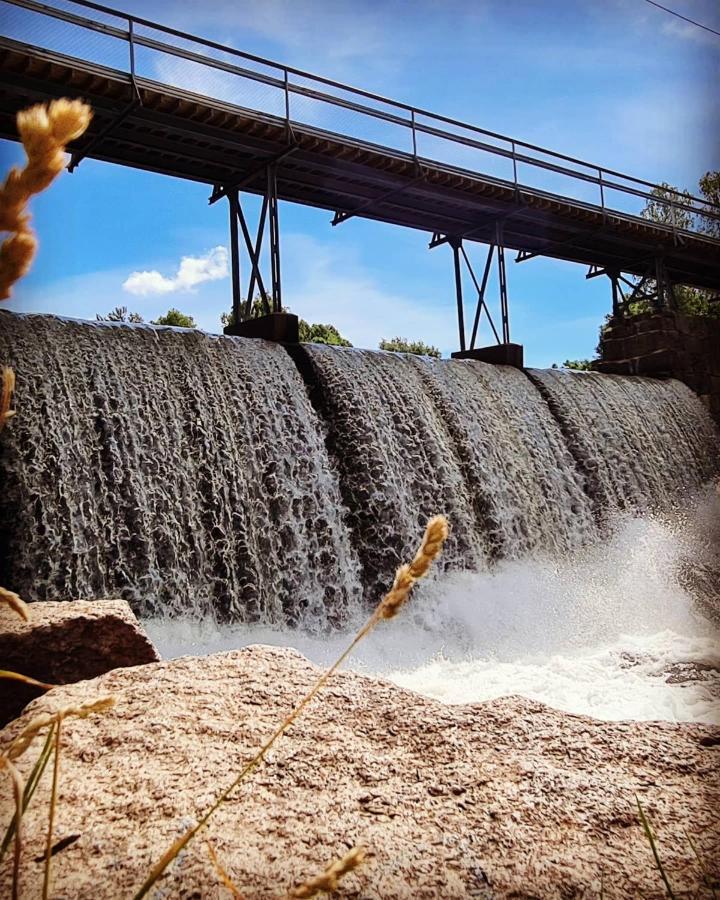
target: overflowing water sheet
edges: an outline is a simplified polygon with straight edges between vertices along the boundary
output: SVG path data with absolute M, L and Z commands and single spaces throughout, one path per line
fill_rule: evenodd
M 689 388 L 676 380 L 604 375 L 597 373 L 530 369 L 527 374 L 537 385 L 563 430 L 570 450 L 587 479 L 587 488 L 600 514 L 612 516 L 617 509 L 645 510 L 674 504 L 706 482 L 717 469 L 717 432 L 707 412 Z
M 30 600 L 123 596 L 140 614 L 194 615 L 321 627 L 342 622 L 360 600 L 359 566 L 344 523 L 338 482 L 324 448 L 324 435 L 293 362 L 280 346 L 246 339 L 215 337 L 191 330 L 71 321 L 48 316 L 20 316 L 2 312 L 0 322 L 0 359 L 17 370 L 16 417 L 4 433 L 0 462 L 0 517 L 6 529 L 2 537 L 2 581 Z
M 292 350 L 256 340 L 210 336 L 194 330 L 86 322 L 0 312 L 0 361 L 17 369 L 16 416 L 0 436 L 0 583 L 32 600 L 123 596 L 146 619 L 163 652 L 203 652 L 260 641 L 294 645 L 320 662 L 330 662 L 390 583 L 397 566 L 410 558 L 429 516 L 445 513 L 453 530 L 440 562 L 403 617 L 366 641 L 354 665 L 449 702 L 478 701 L 514 691 L 572 710 L 608 717 L 717 718 L 717 599 L 720 574 L 718 506 L 696 499 L 718 471 L 719 434 L 699 399 L 679 382 L 559 371 L 519 370 L 472 361 L 432 360 L 409 355 L 307 345 Z
M 363 566 L 363 581 L 369 598 L 388 584 L 398 566 L 408 559 L 427 520 L 434 514 L 444 514 L 453 525 L 440 567 L 445 568 L 475 568 L 484 566 L 486 551 L 481 527 L 477 521 L 471 487 L 467 484 L 443 415 L 425 389 L 423 374 L 409 355 L 311 345 L 306 348 L 317 380 L 315 394 L 329 432 L 329 448 L 338 465 L 344 498 L 350 514 L 348 520 Z

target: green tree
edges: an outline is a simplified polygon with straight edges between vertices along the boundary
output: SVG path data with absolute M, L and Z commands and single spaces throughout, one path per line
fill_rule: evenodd
M 592 368 L 592 361 L 589 359 L 579 359 L 577 360 L 565 360 L 563 364 L 564 368 L 582 371 L 590 371 Z
M 301 343 L 318 343 L 337 346 L 353 347 L 352 343 L 342 336 L 334 325 L 329 324 L 309 323 L 303 319 L 299 319 L 298 327 L 299 333 L 299 339 Z M 266 314 L 266 308 L 261 297 L 255 297 L 251 306 L 250 318 L 256 318 Z M 221 322 L 224 327 L 235 323 L 233 311 L 221 313 Z M 283 307 L 282 311 L 287 313 L 291 312 L 289 308 Z
M 441 354 L 440 350 L 435 346 L 426 344 L 422 341 L 409 341 L 408 339 L 400 337 L 396 337 L 391 339 L 382 339 L 379 344 L 379 349 L 388 351 L 401 352 L 440 358 Z
M 699 184 L 700 190 L 704 198 L 720 209 L 720 171 L 709 171 L 700 179 Z M 701 230 L 708 235 L 715 237 L 720 237 L 720 220 L 701 215 Z
M 123 306 L 117 306 L 105 316 L 96 313 L 96 320 L 101 321 L 126 322 L 135 323 L 144 323 L 144 318 L 135 312 L 128 313 L 127 307 Z
M 645 219 L 662 224 L 671 225 L 688 230 L 694 230 L 713 237 L 720 237 L 720 221 L 673 205 L 679 202 L 689 206 L 693 205 L 691 194 L 687 191 L 679 191 L 666 183 L 662 183 L 651 191 L 653 198 L 648 200 L 641 214 Z M 715 292 L 683 285 L 674 285 L 674 295 L 679 311 L 690 316 L 701 316 L 720 317 L 720 299 Z M 700 196 L 709 202 L 720 206 L 720 171 L 709 171 L 699 181 Z M 641 298 L 628 304 L 625 315 L 633 316 L 652 311 L 652 304 L 647 300 Z
M 171 308 L 165 315 L 161 316 L 157 319 L 152 321 L 152 324 L 190 328 L 196 328 L 196 323 L 192 317 L 183 313 L 175 308 Z
M 551 368 L 555 369 L 562 368 L 583 371 L 592 371 L 592 360 L 586 359 L 570 360 L 566 359 L 560 368 L 556 363 L 552 364 Z
M 301 343 L 317 343 L 337 346 L 352 347 L 352 343 L 343 337 L 336 328 L 332 324 L 309 323 L 302 319 L 299 319 L 299 338 Z

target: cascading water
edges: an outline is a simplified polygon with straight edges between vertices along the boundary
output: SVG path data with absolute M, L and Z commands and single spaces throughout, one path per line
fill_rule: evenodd
M 562 427 L 571 452 L 586 475 L 588 488 L 601 512 L 623 509 L 641 511 L 674 504 L 709 479 L 717 469 L 717 433 L 707 413 L 689 389 L 677 381 L 607 375 L 586 372 L 576 373 L 560 370 L 529 370 L 528 374 L 537 385 Z
M 565 708 L 607 716 L 711 718 L 718 713 L 720 654 L 713 655 L 716 635 L 686 589 L 700 541 L 685 538 L 703 508 L 717 518 L 717 498 L 699 499 L 718 466 L 718 435 L 700 401 L 678 382 L 496 367 L 472 361 L 431 360 L 406 355 L 313 346 L 292 351 L 258 341 L 213 337 L 194 331 L 92 323 L 0 313 L 0 360 L 18 370 L 17 415 L 0 440 L 0 582 L 31 599 L 125 596 L 145 618 L 162 652 L 209 651 L 259 640 L 295 645 L 327 663 L 413 550 L 428 516 L 443 511 L 454 528 L 436 580 L 424 586 L 402 619 L 369 639 L 357 664 L 430 694 L 457 701 L 519 691 Z M 702 546 L 705 600 L 712 591 L 717 546 Z
M 78 323 L 53 317 L 0 314 L 0 358 L 17 372 L 16 418 L 4 434 L 1 461 L 3 543 L 2 580 L 29 599 L 123 596 L 143 615 L 211 614 L 219 618 L 321 627 L 342 622 L 361 596 L 357 559 L 344 524 L 338 482 L 325 454 L 323 433 L 292 360 L 280 346 L 238 338 L 215 338 L 199 332 L 141 326 Z

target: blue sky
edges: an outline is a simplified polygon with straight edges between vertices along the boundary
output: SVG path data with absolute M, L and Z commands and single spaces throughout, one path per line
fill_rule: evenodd
M 119 8 L 261 55 L 651 180 L 666 181 L 694 190 L 703 172 L 719 167 L 720 39 L 671 17 L 642 0 L 478 0 L 474 2 L 371 2 L 272 0 L 250 4 L 213 0 L 207 3 L 126 0 Z M 207 205 L 208 187 L 86 159 L 72 176 L 65 172 L 47 192 L 33 201 L 33 221 L 42 243 L 33 271 L 18 287 L 9 308 L 89 318 L 123 304 L 150 320 L 173 306 L 193 315 L 202 329 L 219 331 L 219 314 L 231 305 L 230 279 L 224 274 L 223 253 L 228 244 L 226 204 Z M 457 348 L 451 252 L 447 246 L 428 252 L 428 234 L 356 219 L 331 229 L 329 213 L 281 203 L 283 301 L 307 320 L 332 322 L 357 346 L 376 347 L 380 338 L 401 335 L 434 343 L 447 353 Z M 540 258 L 517 266 L 507 257 L 512 339 L 525 344 L 527 363 L 540 366 L 593 354 L 600 322 L 609 308 L 610 291 L 603 279 L 585 280 L 583 267 Z M 674 9 L 720 30 L 720 5 L 714 0 L 667 0 Z M 24 157 L 18 144 L 0 141 L 2 169 Z M 177 70 L 153 58 L 143 74 L 176 79 Z M 21 19 L 7 19 L 7 33 L 20 37 Z M 483 248 L 471 244 L 468 251 L 481 269 Z M 44 26 L 47 42 L 60 39 L 52 27 Z M 138 280 L 135 272 L 154 273 Z

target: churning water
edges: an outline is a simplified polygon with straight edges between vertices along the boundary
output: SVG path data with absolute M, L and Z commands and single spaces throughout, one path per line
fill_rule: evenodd
M 688 516 L 628 518 L 618 524 L 612 537 L 582 551 L 572 561 L 530 560 L 501 563 L 492 573 L 448 573 L 415 596 L 399 618 L 383 624 L 360 645 L 346 668 L 387 678 L 406 688 L 451 703 L 478 702 L 509 694 L 521 694 L 560 709 L 604 719 L 658 719 L 720 723 L 720 609 L 699 607 L 688 586 L 696 565 L 706 565 L 713 558 L 697 551 L 711 517 L 720 522 L 720 500 L 710 492 L 697 499 Z M 226 626 L 165 618 L 144 623 L 163 655 L 172 656 L 223 651 L 254 643 L 294 646 L 319 665 L 330 665 L 350 641 L 353 627 L 323 637 L 296 630 L 250 626 Z
M 718 434 L 699 399 L 679 382 L 512 368 L 369 351 L 309 346 L 289 354 L 282 346 L 179 329 L 90 323 L 0 312 L 0 363 L 16 367 L 17 415 L 0 439 L 0 582 L 31 600 L 124 596 L 145 620 L 164 653 L 211 651 L 258 641 L 294 645 L 319 662 L 330 662 L 413 551 L 428 517 L 444 512 L 453 529 L 434 579 L 421 587 L 403 618 L 386 624 L 363 645 L 352 665 L 449 702 L 468 702 L 516 692 L 568 709 L 604 717 L 717 719 L 719 651 L 707 604 L 718 592 L 718 535 L 708 540 L 718 519 L 717 499 L 696 500 L 718 471 Z

